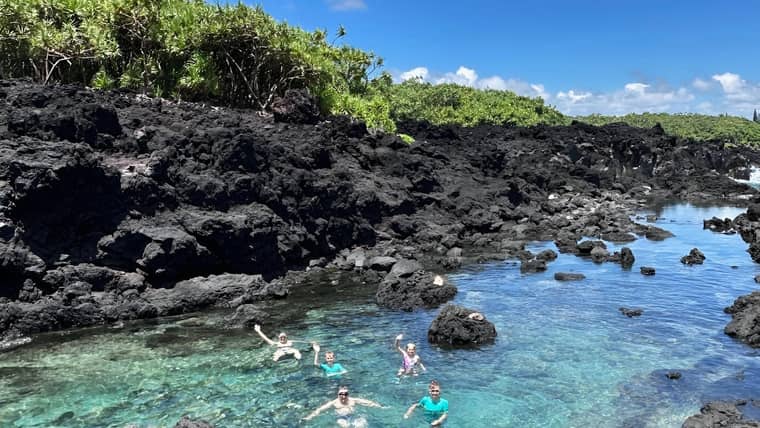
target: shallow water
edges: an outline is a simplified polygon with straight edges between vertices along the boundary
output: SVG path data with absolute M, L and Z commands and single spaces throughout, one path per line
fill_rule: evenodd
M 226 314 L 203 314 L 194 319 L 51 334 L 36 338 L 30 345 L 0 355 L 0 427 L 170 427 L 185 414 L 225 427 L 335 426 L 335 416 L 329 411 L 306 424 L 298 420 L 334 396 L 339 383 L 349 384 L 352 395 L 381 402 L 386 409 L 360 408 L 371 426 L 425 426 L 421 412 L 406 422 L 401 417 L 408 405 L 425 394 L 428 380 L 437 378 L 450 405 L 449 427 L 565 427 L 598 426 L 677 427 L 707 399 L 760 396 L 760 353 L 722 334 L 729 317 L 721 311 L 737 297 L 758 288 L 753 279 L 760 270 L 745 251 L 747 247 L 737 235 L 721 235 L 702 230 L 702 220 L 713 216 L 734 218 L 742 209 L 677 206 L 664 209 L 657 224 L 677 234 L 663 243 L 641 239 L 628 245 L 637 257 L 633 270 L 625 271 L 612 262 L 599 265 L 572 255 L 560 255 L 545 273 L 522 275 L 514 260 L 472 267 L 450 277 L 460 289 L 454 302 L 481 311 L 495 324 L 499 335 L 496 343 L 477 350 L 447 350 L 428 345 L 425 332 L 437 311 L 402 313 L 383 310 L 374 305 L 371 290 L 347 284 L 306 286 L 274 312 L 278 325 L 294 339 L 316 340 L 337 353 L 337 360 L 350 370 L 342 379 L 326 379 L 311 364 L 313 355 L 303 343 L 304 361 L 271 362 L 271 350 L 251 330 L 224 330 L 215 326 Z M 401 358 L 391 347 L 393 337 L 400 332 L 416 343 L 429 372 L 414 378 L 397 379 L 394 375 Z M 305 298 L 317 301 L 304 319 L 289 317 L 286 305 L 294 305 Z M 696 246 L 708 257 L 704 265 L 687 267 L 678 260 Z M 552 278 L 557 271 L 584 272 L 586 280 L 559 283 Z M 622 306 L 643 308 L 643 316 L 629 319 L 617 310 Z M 655 266 L 657 275 L 649 277 L 639 274 L 640 266 Z M 671 381 L 664 375 L 670 370 L 682 372 L 683 378 Z M 550 242 L 533 244 L 532 251 L 555 247 Z M 272 338 L 278 331 L 264 327 Z

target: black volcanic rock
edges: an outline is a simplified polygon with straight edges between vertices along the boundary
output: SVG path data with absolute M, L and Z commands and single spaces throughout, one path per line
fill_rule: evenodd
M 497 333 L 494 324 L 487 320 L 485 316 L 473 310 L 459 306 L 448 304 L 443 308 L 432 322 L 428 331 L 428 342 L 435 344 L 444 344 L 454 346 L 464 346 L 468 347 L 482 344 L 491 343 L 495 340 Z
M 579 123 L 559 127 L 437 126 L 420 122 L 402 122 L 397 131 L 414 136 L 414 144 L 406 144 L 395 135 L 367 131 L 366 124 L 344 116 L 331 116 L 323 121 L 312 97 L 303 92 L 290 92 L 273 106 L 274 115 L 155 99 L 124 92 L 101 92 L 70 85 L 39 85 L 24 81 L 3 81 L 0 111 L 0 338 L 14 331 L 36 332 L 128 319 L 153 317 L 212 307 L 233 308 L 265 298 L 285 298 L 291 286 L 276 281 L 291 271 L 333 269 L 360 277 L 362 286 L 376 287 L 379 304 L 406 310 L 440 305 L 452 298 L 457 290 L 451 284 L 433 285 L 428 272 L 458 268 L 462 264 L 523 256 L 525 241 L 553 240 L 560 252 L 578 253 L 601 262 L 616 259 L 603 251 L 602 239 L 625 241 L 636 235 L 660 240 L 670 234 L 651 225 L 637 225 L 630 217 L 647 196 L 698 201 L 719 197 L 742 203 L 756 190 L 728 178 L 760 163 L 760 156 L 752 150 L 708 141 L 697 145 L 663 134 L 661 130 L 632 128 L 619 124 L 597 127 Z M 760 261 L 757 207 L 752 207 L 733 225 Z M 525 262 L 530 271 L 538 270 L 555 256 L 552 250 Z M 365 252 L 348 257 L 358 247 Z M 576 242 L 587 236 L 591 244 Z

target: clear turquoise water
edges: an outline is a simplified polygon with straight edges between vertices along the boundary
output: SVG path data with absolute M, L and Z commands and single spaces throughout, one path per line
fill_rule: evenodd
M 21 349 L 0 355 L 0 427 L 172 427 L 182 415 L 208 420 L 221 427 L 335 426 L 334 414 L 327 412 L 305 425 L 298 420 L 335 395 L 337 383 L 349 384 L 353 395 L 376 400 L 388 408 L 360 410 L 372 427 L 425 426 L 421 413 L 406 422 L 401 417 L 408 405 L 425 394 L 428 380 L 438 378 L 451 409 L 448 427 L 617 427 L 622 426 L 677 427 L 707 399 L 760 396 L 760 353 L 725 336 L 722 331 L 730 317 L 722 312 L 735 298 L 758 288 L 753 279 L 760 271 L 738 236 L 715 234 L 702 230 L 702 220 L 711 216 L 733 217 L 742 211 L 734 208 L 699 208 L 681 205 L 665 209 L 658 224 L 677 235 L 661 243 L 642 240 L 629 244 L 637 259 L 631 272 L 610 263 L 598 265 L 576 256 L 560 255 L 546 273 L 522 275 L 516 262 L 508 261 L 472 267 L 450 277 L 460 288 L 455 303 L 482 311 L 496 325 L 499 336 L 496 344 L 476 350 L 445 350 L 426 344 L 426 331 L 437 311 L 402 313 L 383 310 L 374 305 L 372 291 L 356 284 L 310 284 L 272 311 L 278 328 L 264 326 L 271 337 L 281 328 L 297 339 L 317 340 L 337 353 L 337 360 L 351 371 L 340 380 L 324 378 L 311 364 L 313 354 L 303 345 L 304 361 L 271 362 L 271 350 L 251 331 L 220 328 L 224 313 L 203 314 L 188 322 L 176 319 L 157 324 L 140 324 L 45 335 Z M 395 379 L 400 359 L 390 344 L 399 331 L 416 343 L 429 372 L 416 378 Z M 687 267 L 678 260 L 696 246 L 708 257 L 704 265 Z M 588 277 L 581 282 L 557 282 L 552 278 L 556 271 L 582 272 Z M 313 308 L 305 318 L 296 318 L 289 309 L 310 300 Z M 644 316 L 629 319 L 618 312 L 620 306 L 644 308 Z M 646 265 L 658 269 L 654 277 L 641 276 L 638 267 Z M 677 381 L 665 378 L 667 370 L 679 370 L 684 376 Z M 530 249 L 554 248 L 552 243 L 538 243 Z

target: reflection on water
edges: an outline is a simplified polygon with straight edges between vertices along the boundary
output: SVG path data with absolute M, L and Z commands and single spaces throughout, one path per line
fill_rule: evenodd
M 296 295 L 273 312 L 281 325 L 264 327 L 269 336 L 283 328 L 294 339 L 320 341 L 324 350 L 333 350 L 349 372 L 338 380 L 325 378 L 314 366 L 309 344 L 300 344 L 304 361 L 271 362 L 272 351 L 250 330 L 226 330 L 216 326 L 225 314 L 205 314 L 189 323 L 171 319 L 162 324 L 133 324 L 121 329 L 105 328 L 47 335 L 36 339 L 32 344 L 0 356 L 0 425 L 18 427 L 171 427 L 185 414 L 227 427 L 335 426 L 335 416 L 328 411 L 304 425 L 299 419 L 334 396 L 338 383 L 349 385 L 353 395 L 378 401 L 388 408 L 360 410 L 373 426 L 422 426 L 421 411 L 408 421 L 401 419 L 406 408 L 424 394 L 430 378 L 438 379 L 452 411 L 447 426 L 552 427 L 591 426 L 611 427 L 624 426 L 678 427 L 686 417 L 697 412 L 705 399 L 758 396 L 760 368 L 759 353 L 732 340 L 721 332 L 730 318 L 721 311 L 738 296 L 756 289 L 753 277 L 760 273 L 739 237 L 702 231 L 702 220 L 714 216 L 733 217 L 742 211 L 732 208 L 702 208 L 681 205 L 661 210 L 658 225 L 677 234 L 664 242 L 637 241 L 628 245 L 637 257 L 633 270 L 625 271 L 615 264 L 597 264 L 575 256 L 561 255 L 545 273 L 522 275 L 513 260 L 468 268 L 451 278 L 461 290 L 454 302 L 482 311 L 496 325 L 499 336 L 496 343 L 477 350 L 442 350 L 426 344 L 426 331 L 436 311 L 399 313 L 376 308 L 371 289 L 355 284 L 313 285 L 298 292 L 312 308 L 304 319 L 288 316 L 287 308 L 299 303 Z M 416 343 L 429 372 L 413 379 L 394 377 L 401 358 L 391 347 L 397 333 Z M 678 260 L 696 246 L 708 257 L 704 265 L 687 267 Z M 557 271 L 584 272 L 586 280 L 560 283 L 552 278 Z M 643 308 L 643 316 L 629 319 L 618 312 L 620 306 Z M 639 274 L 639 266 L 654 266 L 658 273 L 650 277 Z M 667 379 L 666 373 L 675 370 L 683 374 L 679 380 Z M 554 248 L 552 243 L 536 243 L 531 250 Z

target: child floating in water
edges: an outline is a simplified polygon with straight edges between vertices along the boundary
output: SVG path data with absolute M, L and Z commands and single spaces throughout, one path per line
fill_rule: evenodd
M 403 334 L 399 334 L 395 340 L 395 348 L 401 353 L 403 358 L 401 366 L 398 371 L 397 376 L 408 375 L 418 375 L 418 367 L 424 371 L 426 371 L 426 367 L 422 364 L 420 356 L 416 352 L 416 345 L 413 343 L 408 343 L 405 350 L 400 347 L 400 342 L 403 338 Z
M 260 325 L 256 324 L 253 329 L 262 337 L 262 339 L 270 345 L 278 347 L 277 348 L 273 355 L 273 361 L 277 361 L 282 357 L 286 355 L 291 355 L 299 361 L 301 358 L 301 352 L 292 346 L 295 341 L 288 340 L 287 335 L 282 331 L 278 336 L 278 343 L 268 338 L 261 330 Z
M 319 343 L 313 342 L 312 346 L 315 353 L 314 360 L 314 365 L 320 367 L 325 373 L 329 377 L 343 374 L 347 372 L 342 366 L 341 364 L 335 362 L 335 354 L 331 351 L 325 351 L 325 359 L 326 363 L 319 364 L 318 361 L 320 349 L 321 349 Z

